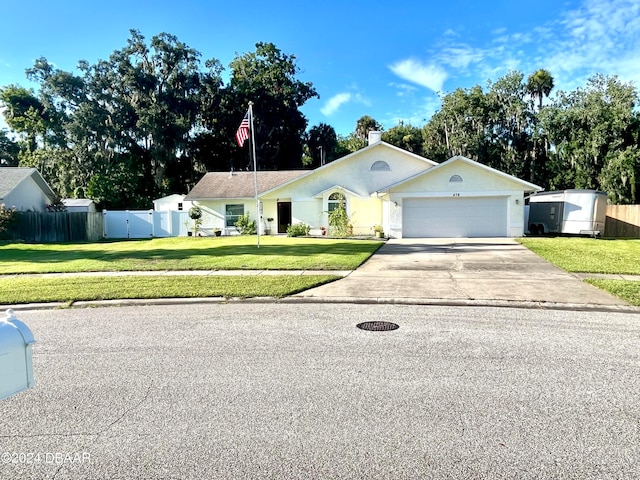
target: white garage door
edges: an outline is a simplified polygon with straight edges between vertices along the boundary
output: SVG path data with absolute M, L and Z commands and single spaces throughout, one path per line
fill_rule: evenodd
M 403 204 L 403 237 L 507 237 L 507 197 L 453 197 L 426 199 L 422 198 L 404 199 Z

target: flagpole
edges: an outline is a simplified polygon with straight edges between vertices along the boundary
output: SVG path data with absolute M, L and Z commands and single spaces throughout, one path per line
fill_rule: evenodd
M 258 194 L 257 164 L 256 157 L 255 137 L 253 117 L 253 102 L 249 101 L 249 113 L 251 129 L 251 135 L 252 151 L 254 174 L 255 197 L 256 203 L 256 220 L 257 244 L 257 248 L 260 248 L 260 231 L 261 223 L 260 204 Z

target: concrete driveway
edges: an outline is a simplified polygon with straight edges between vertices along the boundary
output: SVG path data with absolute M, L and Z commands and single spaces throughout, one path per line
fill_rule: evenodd
M 324 298 L 334 301 L 345 301 L 359 298 L 370 301 L 408 303 L 429 303 L 508 304 L 525 302 L 535 304 L 562 304 L 566 306 L 626 306 L 626 302 L 583 282 L 577 277 L 554 266 L 511 239 L 505 238 L 440 239 L 391 239 L 384 245 L 362 266 L 341 280 L 300 293 L 295 297 L 314 299 Z

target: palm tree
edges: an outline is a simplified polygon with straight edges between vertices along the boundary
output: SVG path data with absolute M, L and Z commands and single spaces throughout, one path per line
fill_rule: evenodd
M 544 69 L 539 69 L 528 77 L 527 90 L 532 98 L 538 98 L 539 102 L 539 109 L 542 108 L 543 97 L 548 97 L 554 86 L 554 80 L 550 72 Z
M 366 141 L 368 137 L 369 131 L 380 131 L 382 128 L 381 124 L 371 117 L 366 114 L 357 121 L 356 126 L 355 135 L 362 140 Z

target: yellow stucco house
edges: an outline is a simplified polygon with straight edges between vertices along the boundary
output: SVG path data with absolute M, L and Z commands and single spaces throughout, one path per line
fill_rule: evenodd
M 387 236 L 397 238 L 420 237 L 515 237 L 524 235 L 524 195 L 543 189 L 538 186 L 461 156 L 454 157 L 440 164 L 381 141 L 380 132 L 371 132 L 367 147 L 313 170 L 275 171 L 243 172 L 208 172 L 184 199 L 202 206 L 204 214 L 203 228 L 221 228 L 226 233 L 233 233 L 235 220 L 246 212 L 258 222 L 261 233 L 285 233 L 288 225 L 302 222 L 316 229 L 328 226 L 328 213 L 339 203 L 344 203 L 355 235 L 371 235 L 375 225 L 380 225 Z M 257 178 L 259 207 L 255 199 L 255 176 Z

